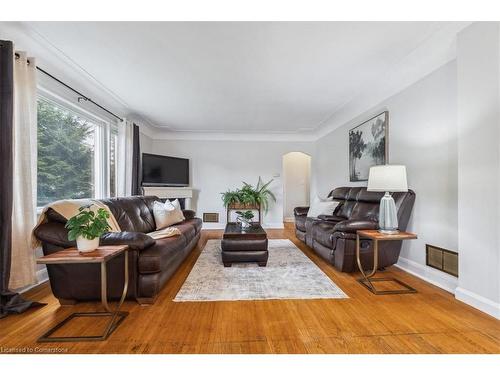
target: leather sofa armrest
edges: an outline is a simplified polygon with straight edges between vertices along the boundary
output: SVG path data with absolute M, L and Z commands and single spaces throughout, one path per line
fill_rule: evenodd
M 156 243 L 156 240 L 144 233 L 136 232 L 109 232 L 101 236 L 100 243 L 102 245 L 128 245 L 131 250 L 143 250 L 148 248 Z
M 345 218 L 334 215 L 320 215 L 319 214 L 318 219 L 325 221 L 335 222 L 337 223 L 343 221 L 345 221 Z
M 295 207 L 294 210 L 294 215 L 297 216 L 306 216 L 309 210 L 309 207 Z
M 47 243 L 54 246 L 66 248 L 76 246 L 76 241 L 68 241 L 68 230 L 64 226 L 64 224 L 57 222 L 49 222 L 40 225 L 34 229 L 34 233 L 35 237 L 43 243 Z
M 335 231 L 342 232 L 352 233 L 356 233 L 357 230 L 361 230 L 378 229 L 378 223 L 374 221 L 364 220 L 345 220 L 335 225 Z
M 196 215 L 195 211 L 191 210 L 183 210 L 183 214 L 186 220 L 194 219 L 196 216 Z

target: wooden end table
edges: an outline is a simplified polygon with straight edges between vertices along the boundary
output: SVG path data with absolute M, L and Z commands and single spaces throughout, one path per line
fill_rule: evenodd
M 75 264 L 96 263 L 100 264 L 101 270 L 101 302 L 105 311 L 101 312 L 87 312 L 73 313 L 41 336 L 37 341 L 40 342 L 63 342 L 86 341 L 102 341 L 107 339 L 122 322 L 128 314 L 128 312 L 120 310 L 127 294 L 129 278 L 128 265 L 128 245 L 117 245 L 115 246 L 100 246 L 94 251 L 86 253 L 81 253 L 75 248 L 68 248 L 42 257 L 36 260 L 38 264 Z M 111 317 L 109 322 L 102 335 L 98 336 L 53 336 L 51 335 L 75 317 L 102 317 L 107 316 Z M 108 261 L 116 257 L 121 254 L 124 254 L 124 285 L 122 295 L 117 307 L 113 310 L 110 309 L 107 297 L 107 274 L 106 267 Z
M 414 293 L 418 292 L 414 288 L 395 278 L 378 278 L 372 277 L 376 274 L 378 267 L 378 241 L 396 241 L 417 239 L 417 235 L 412 233 L 400 231 L 398 234 L 386 234 L 382 233 L 377 230 L 358 230 L 356 238 L 356 255 L 358 267 L 364 277 L 357 280 L 360 283 L 373 293 L 377 295 L 400 294 Z M 373 269 L 368 275 L 362 268 L 360 256 L 360 238 L 366 238 L 373 241 Z M 387 282 L 390 281 L 395 282 L 403 287 L 403 289 L 391 290 L 377 290 L 374 285 L 375 282 Z

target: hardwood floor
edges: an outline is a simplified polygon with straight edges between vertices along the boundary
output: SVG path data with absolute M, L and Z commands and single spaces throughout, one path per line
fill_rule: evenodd
M 375 296 L 355 281 L 358 274 L 344 274 L 336 271 L 295 238 L 292 227 L 288 224 L 284 230 L 268 230 L 269 238 L 289 238 L 327 274 L 350 298 L 346 299 L 207 302 L 193 302 L 175 303 L 171 301 L 183 283 L 207 240 L 221 237 L 223 231 L 203 231 L 199 245 L 165 287 L 154 305 L 145 307 L 128 300 L 123 307 L 131 313 L 106 342 L 53 343 L 37 344 L 36 338 L 72 312 L 96 310 L 98 303 L 88 303 L 62 308 L 52 295 L 48 284 L 44 284 L 27 293 L 29 298 L 48 303 L 45 307 L 0 320 L 0 353 L 14 349 L 30 348 L 35 352 L 90 353 L 500 353 L 500 321 L 493 318 L 458 301 L 450 294 L 394 267 L 383 272 L 398 278 L 416 288 L 417 294 Z M 102 328 L 105 322 L 80 318 L 73 321 L 61 334 L 90 334 Z

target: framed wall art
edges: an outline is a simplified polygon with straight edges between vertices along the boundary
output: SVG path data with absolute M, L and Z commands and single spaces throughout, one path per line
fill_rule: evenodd
M 349 173 L 351 182 L 363 181 L 367 181 L 370 167 L 376 165 L 386 164 L 388 160 L 388 129 L 389 115 L 388 111 L 384 111 L 359 125 L 349 131 Z

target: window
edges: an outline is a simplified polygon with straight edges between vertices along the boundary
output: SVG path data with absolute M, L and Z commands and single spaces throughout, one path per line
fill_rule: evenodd
M 38 149 L 37 206 L 41 207 L 56 200 L 116 196 L 115 152 L 116 144 L 116 132 L 111 131 L 111 124 L 105 122 L 86 114 L 70 104 L 40 95 L 38 99 Z

